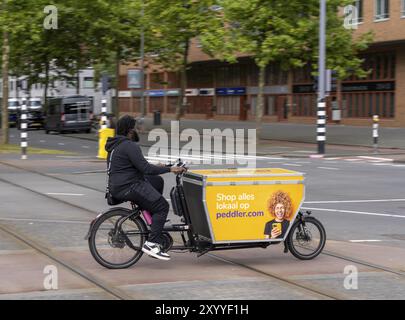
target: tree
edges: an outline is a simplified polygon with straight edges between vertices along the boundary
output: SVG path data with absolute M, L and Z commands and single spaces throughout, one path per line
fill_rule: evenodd
M 263 114 L 263 95 L 266 73 L 266 67 L 271 63 L 279 63 L 284 70 L 291 70 L 312 62 L 317 68 L 319 23 L 319 0 L 294 0 L 286 2 L 282 0 L 221 0 L 223 24 L 227 27 L 217 30 L 216 36 L 211 36 L 206 44 L 212 53 L 230 62 L 235 62 L 238 53 L 251 55 L 259 69 L 259 86 L 258 103 L 256 107 L 256 118 L 257 134 L 259 138 Z M 353 2 L 349 0 L 328 0 L 327 31 L 327 67 L 338 72 L 339 77 L 344 78 L 350 73 L 361 76 L 365 74 L 361 67 L 362 61 L 357 55 L 359 51 L 366 48 L 371 39 L 370 34 L 366 34 L 354 40 L 351 30 L 343 28 L 343 16 L 339 15 L 339 8 Z
M 7 11 L 7 20 L 5 24 L 13 32 L 9 35 L 11 50 L 11 55 L 9 61 L 11 75 L 24 75 L 29 85 L 39 83 L 44 86 L 43 100 L 46 105 L 49 86 L 56 80 L 63 80 L 76 85 L 76 92 L 80 94 L 79 70 L 92 66 L 96 66 L 96 76 L 107 69 L 113 69 L 117 75 L 120 61 L 133 58 L 139 47 L 139 13 L 140 0 L 118 0 L 113 2 L 105 0 L 86 1 L 72 0 L 54 0 L 53 5 L 57 8 L 58 18 L 58 24 L 57 29 L 44 28 L 44 20 L 47 16 L 43 10 L 50 2 L 43 0 L 16 0 L 11 2 Z
M 219 27 L 220 19 L 218 19 L 218 12 L 213 9 L 218 1 L 210 0 L 202 0 L 198 1 L 190 0 L 176 0 L 169 3 L 159 0 L 151 0 L 146 1 L 145 12 L 145 24 L 147 24 L 148 34 L 149 51 L 154 54 L 153 61 L 161 65 L 167 70 L 176 71 L 180 76 L 180 98 L 176 110 L 176 119 L 179 119 L 184 111 L 187 104 L 185 93 L 187 86 L 187 74 L 188 58 L 191 40 L 197 38 L 202 38 L 205 34 L 209 34 Z
M 3 78 L 2 87 L 3 96 L 2 99 L 2 139 L 1 144 L 8 144 L 9 140 L 8 121 L 8 70 L 9 48 L 9 44 L 8 39 L 9 35 L 8 31 L 4 29 L 3 31 L 2 52 L 2 80 Z
M 140 43 L 141 25 L 142 21 L 141 16 L 141 10 L 142 0 L 121 0 L 112 2 L 108 1 L 100 1 L 98 10 L 101 11 L 92 22 L 89 31 L 90 38 L 87 41 L 89 50 L 92 58 L 92 62 L 95 69 L 95 82 L 98 82 L 102 74 L 106 73 L 112 76 L 112 81 L 115 88 L 116 97 L 114 101 L 118 104 L 119 66 L 124 61 L 133 61 L 140 56 Z M 88 7 L 89 12 L 94 12 L 94 8 Z M 93 2 L 85 3 L 90 6 L 95 4 Z M 116 105 L 116 113 L 120 109 Z
M 2 46 L 1 64 L 2 66 L 3 96 L 2 103 L 2 143 L 8 143 L 8 79 L 9 75 L 23 70 L 19 63 L 28 57 L 29 48 L 26 48 L 26 55 L 22 54 L 24 49 L 19 50 L 17 43 L 20 41 L 19 37 L 29 33 L 29 37 L 35 37 L 37 30 L 35 26 L 31 26 L 32 21 L 38 17 L 39 15 L 37 10 L 42 0 L 2 0 L 0 11 L 0 22 L 1 30 L 0 35 Z M 30 15 L 26 15 L 24 14 L 31 10 L 34 12 Z

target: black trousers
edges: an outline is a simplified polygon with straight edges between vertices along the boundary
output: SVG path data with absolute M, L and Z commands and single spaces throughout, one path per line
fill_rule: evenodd
M 162 233 L 167 217 L 169 210 L 169 205 L 166 199 L 162 196 L 164 187 L 164 181 L 162 177 L 158 176 L 145 176 L 146 181 L 136 181 L 129 191 L 124 196 L 124 201 L 131 201 L 135 203 L 143 209 L 149 211 L 152 215 L 152 220 L 151 231 L 149 235 L 148 241 L 156 243 L 163 244 Z

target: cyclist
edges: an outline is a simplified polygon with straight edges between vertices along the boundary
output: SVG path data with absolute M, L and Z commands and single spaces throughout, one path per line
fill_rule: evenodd
M 118 121 L 116 125 L 116 135 L 112 138 L 108 138 L 105 149 L 108 153 L 108 161 L 111 161 L 109 184 L 110 191 L 113 197 L 121 201 L 131 201 L 135 203 L 145 210 L 149 211 L 152 215 L 151 231 L 148 239 L 142 247 L 142 251 L 151 256 L 163 260 L 170 260 L 170 256 L 161 250 L 163 245 L 162 233 L 169 209 L 169 205 L 165 198 L 162 196 L 164 184 L 163 180 L 159 175 L 169 172 L 178 173 L 184 172 L 187 169 L 180 167 L 169 167 L 162 165 L 154 165 L 149 163 L 144 157 L 141 149 L 137 143 L 140 140 L 135 128 L 136 120 L 132 117 L 128 115 L 124 115 Z

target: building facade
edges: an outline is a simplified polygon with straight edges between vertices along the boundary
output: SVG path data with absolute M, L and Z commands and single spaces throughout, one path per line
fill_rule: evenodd
M 369 125 L 373 115 L 379 115 L 382 126 L 405 127 L 405 0 L 357 0 L 355 4 L 357 14 L 351 23 L 355 29 L 354 36 L 372 30 L 374 34 L 374 42 L 366 52 L 362 53 L 364 60 L 364 68 L 371 71 L 366 79 L 351 78 L 335 83 L 327 100 L 328 123 L 338 123 L 352 125 Z M 223 63 L 202 53 L 197 43 L 193 42 L 190 50 L 189 61 L 186 118 L 237 120 L 243 121 L 254 120 L 258 89 L 258 70 L 252 59 L 246 56 L 240 57 L 238 63 L 234 64 Z M 288 72 L 283 71 L 279 66 L 274 64 L 267 67 L 264 94 L 264 114 L 263 121 L 273 122 L 284 121 L 302 123 L 316 123 L 317 94 L 309 65 L 305 68 Z M 152 113 L 158 109 L 167 118 L 174 117 L 175 110 L 180 98 L 180 80 L 178 74 L 150 68 L 146 70 L 144 98 L 147 112 Z M 129 69 L 136 69 L 137 65 L 123 65 L 120 70 L 119 95 L 120 113 L 140 113 L 141 91 L 129 89 L 127 83 L 127 74 Z
M 94 71 L 91 67 L 86 69 L 80 70 L 79 75 L 79 87 L 77 90 L 76 77 L 71 79 L 73 81 L 59 80 L 55 81 L 49 85 L 47 95 L 48 97 L 69 96 L 78 94 L 87 96 L 92 100 L 95 114 L 101 114 L 101 102 L 103 98 L 107 99 L 107 108 L 108 112 L 112 112 L 112 101 L 115 94 L 113 89 L 107 91 L 105 97 L 101 91 L 101 83 L 94 83 Z M 17 85 L 17 77 L 9 77 L 9 98 L 15 98 L 19 99 L 26 98 L 39 98 L 43 101 L 45 85 L 41 84 L 33 84 L 30 91 L 28 91 L 26 81 L 24 76 L 18 78 L 21 80 L 21 89 Z M 0 84 L 0 97 L 2 97 L 2 87 Z

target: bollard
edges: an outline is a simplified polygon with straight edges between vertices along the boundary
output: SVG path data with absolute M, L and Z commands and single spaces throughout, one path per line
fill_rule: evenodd
M 317 134 L 318 150 L 318 154 L 324 154 L 325 152 L 326 131 L 326 104 L 323 99 L 318 102 L 318 109 L 317 116 L 318 114 L 317 124 Z
M 104 99 L 102 100 L 101 117 L 101 127 L 99 131 L 99 146 L 98 153 L 97 157 L 101 159 L 107 159 L 107 152 L 105 149 L 105 145 L 107 141 L 108 137 L 114 137 L 115 133 L 115 129 L 107 128 L 107 111 L 106 100 Z
M 101 120 L 101 129 L 106 129 L 107 127 L 107 110 L 106 101 L 104 98 L 102 101 L 101 115 L 102 113 Z
M 373 118 L 373 139 L 374 153 L 378 153 L 378 141 L 379 133 L 378 135 L 379 121 L 379 117 L 378 115 L 374 115 Z
M 161 125 L 161 114 L 159 110 L 155 110 L 157 111 L 154 111 L 154 125 L 157 126 Z
M 24 97 L 22 100 L 21 110 L 20 121 L 20 130 L 21 130 L 20 134 L 21 140 L 21 149 L 22 153 L 21 157 L 22 161 L 27 159 L 27 144 L 28 146 L 27 137 L 27 109 L 26 100 Z
M 106 128 L 104 129 L 100 129 L 99 132 L 99 146 L 98 153 L 97 157 L 100 159 L 107 159 L 107 152 L 105 149 L 105 145 L 107 141 L 108 137 L 114 137 L 115 133 L 115 130 L 110 128 Z

